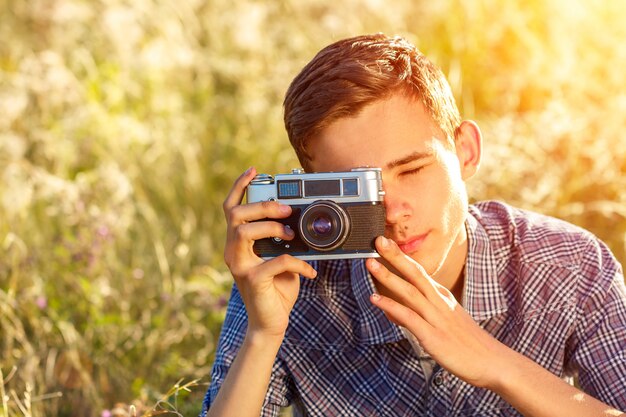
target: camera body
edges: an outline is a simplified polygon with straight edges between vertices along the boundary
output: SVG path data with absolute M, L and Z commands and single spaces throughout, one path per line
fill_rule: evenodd
M 293 170 L 291 174 L 279 174 L 275 176 L 260 174 L 253 179 L 247 189 L 247 202 L 275 201 L 292 206 L 292 214 L 287 218 L 274 220 L 284 224 L 292 229 L 296 233 L 294 239 L 287 241 L 277 238 L 266 238 L 255 241 L 254 252 L 263 259 L 270 259 L 286 253 L 303 260 L 360 258 L 379 257 L 374 245 L 375 238 L 385 232 L 385 211 L 383 203 L 382 173 L 380 168 L 357 168 L 347 172 L 305 173 L 301 170 Z

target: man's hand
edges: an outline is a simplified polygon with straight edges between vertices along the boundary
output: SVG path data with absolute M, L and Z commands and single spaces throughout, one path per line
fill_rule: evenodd
M 259 416 L 270 379 L 272 367 L 277 353 L 283 340 L 290 313 L 298 296 L 300 283 L 298 273 L 310 279 L 316 276 L 316 271 L 304 261 L 285 254 L 265 262 L 253 252 L 254 240 L 272 237 L 278 237 L 284 240 L 292 240 L 294 233 L 277 221 L 267 220 L 285 218 L 291 214 L 291 207 L 274 202 L 263 202 L 241 205 L 246 188 L 257 172 L 252 167 L 236 180 L 223 205 L 227 223 L 227 238 L 224 255 L 224 259 L 234 278 L 244 303 L 248 317 L 248 326 L 246 336 L 208 413 L 208 417 L 247 416 Z
M 376 248 L 381 255 L 401 276 L 396 275 L 375 259 L 369 259 L 366 263 L 368 269 L 377 281 L 382 295 L 373 294 L 371 300 L 377 307 L 381 308 L 391 321 L 406 328 L 416 337 L 420 344 L 439 364 L 458 377 L 475 386 L 488 387 L 498 383 L 497 361 L 506 347 L 478 326 L 471 317 L 456 300 L 450 291 L 432 279 L 421 266 L 411 258 L 403 253 L 393 241 L 380 236 L 376 242 Z
M 376 294 L 371 295 L 372 303 L 382 309 L 391 321 L 408 329 L 436 362 L 461 379 L 475 386 L 487 388 L 495 392 L 524 415 L 529 417 L 614 416 L 624 416 L 624 413 L 584 393 L 565 382 L 528 358 L 501 343 L 477 325 L 465 310 L 459 305 L 450 291 L 432 279 L 420 265 L 402 252 L 393 241 L 380 237 L 375 241 L 378 252 L 400 276 L 394 273 L 374 259 L 368 259 L 366 263 L 369 270 L 378 282 L 382 295 Z
M 256 221 L 258 220 L 287 218 L 291 213 L 291 206 L 269 201 L 241 205 L 246 188 L 257 172 L 252 167 L 236 180 L 229 194 L 224 202 L 223 207 L 227 223 L 227 238 L 224 255 L 225 262 L 232 274 L 243 299 L 248 316 L 248 334 L 263 336 L 275 337 L 281 340 L 287 327 L 289 315 L 295 303 L 299 290 L 299 273 L 308 278 L 314 278 L 317 273 L 309 264 L 290 255 L 282 255 L 266 262 L 253 252 L 254 241 L 263 238 L 278 237 L 284 240 L 291 240 L 294 236 L 293 232 L 277 221 Z

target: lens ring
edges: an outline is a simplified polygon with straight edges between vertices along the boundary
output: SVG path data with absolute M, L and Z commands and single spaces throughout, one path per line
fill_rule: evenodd
M 322 200 L 313 203 L 303 210 L 299 220 L 299 227 L 302 238 L 307 245 L 318 251 L 331 251 L 342 245 L 345 241 L 348 235 L 350 227 L 349 217 L 345 211 L 338 205 L 332 201 Z

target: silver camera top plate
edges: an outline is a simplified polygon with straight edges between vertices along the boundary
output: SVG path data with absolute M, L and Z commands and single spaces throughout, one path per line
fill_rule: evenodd
M 382 173 L 380 168 L 357 168 L 350 171 L 340 172 L 305 173 L 300 170 L 293 170 L 291 174 L 278 174 L 274 176 L 263 174 L 256 175 L 247 190 L 247 199 L 248 203 L 263 201 L 283 201 L 289 205 L 309 204 L 313 201 L 323 199 L 330 199 L 343 203 L 356 203 L 368 201 L 383 201 L 384 193 L 382 186 Z

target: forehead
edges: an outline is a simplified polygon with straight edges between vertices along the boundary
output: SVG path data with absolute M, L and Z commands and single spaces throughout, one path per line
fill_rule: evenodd
M 355 116 L 338 119 L 322 130 L 321 134 L 311 140 L 307 148 L 312 158 L 311 167 L 315 172 L 332 171 L 341 171 L 360 166 L 382 167 L 415 153 L 436 153 L 445 137 L 419 100 L 399 94 L 384 100 L 377 101 L 367 106 Z

